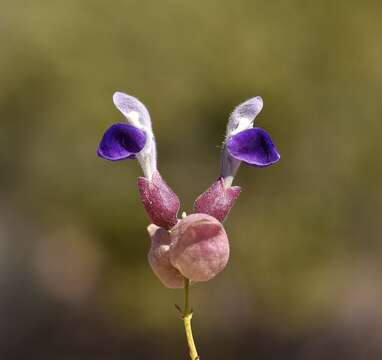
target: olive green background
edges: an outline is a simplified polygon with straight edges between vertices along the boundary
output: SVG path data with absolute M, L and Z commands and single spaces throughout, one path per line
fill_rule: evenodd
M 382 355 L 382 284 L 381 280 L 382 146 L 382 3 L 377 1 L 243 1 L 103 1 L 99 0 L 1 1 L 0 23 L 0 356 L 2 360 L 37 359 L 48 360 L 187 359 L 187 350 L 182 326 L 173 304 L 182 304 L 182 292 L 164 288 L 152 273 L 146 259 L 149 243 L 145 228 L 149 223 L 137 196 L 136 179 L 141 173 L 136 161 L 110 162 L 97 158 L 95 150 L 105 128 L 123 118 L 111 103 L 112 92 L 119 90 L 140 98 L 150 111 L 157 140 L 159 170 L 181 199 L 183 211 L 190 211 L 194 199 L 210 185 L 219 174 L 220 149 L 228 115 L 237 104 L 253 96 L 262 95 L 265 104 L 256 124 L 269 132 L 281 155 L 281 162 L 264 170 L 242 166 L 235 181 L 243 191 L 225 226 L 232 247 L 229 266 L 211 282 L 192 286 L 193 325 L 201 359 L 380 359 Z

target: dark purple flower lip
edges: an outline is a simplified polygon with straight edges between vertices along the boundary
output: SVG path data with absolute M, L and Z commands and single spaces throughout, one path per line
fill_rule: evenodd
M 144 132 L 132 125 L 122 123 L 118 123 L 113 125 L 105 132 L 99 145 L 97 151 L 98 156 L 107 160 L 116 161 L 126 159 L 134 159 L 136 154 L 140 152 L 144 147 L 146 143 L 146 136 Z
M 227 142 L 227 148 L 230 155 L 234 158 L 253 166 L 262 167 L 269 166 L 279 161 L 280 156 L 268 133 L 264 130 L 260 128 L 250 128 L 239 133 L 231 137 Z

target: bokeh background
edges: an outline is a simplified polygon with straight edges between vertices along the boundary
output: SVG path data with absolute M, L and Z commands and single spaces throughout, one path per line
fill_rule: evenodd
M 105 128 L 123 119 L 110 100 L 116 89 L 139 97 L 150 110 L 158 143 L 159 167 L 164 177 L 182 199 L 182 210 L 189 211 L 196 196 L 205 190 L 219 174 L 219 153 L 228 115 L 236 105 L 250 97 L 261 94 L 265 105 L 256 123 L 270 133 L 283 158 L 276 166 L 264 169 L 242 167 L 235 181 L 244 191 L 225 225 L 231 241 L 230 265 L 213 281 L 192 287 L 193 324 L 201 359 L 382 359 L 382 283 L 381 244 L 382 220 L 381 156 L 382 112 L 382 3 L 377 1 L 249 1 L 174 1 L 91 0 L 43 1 L 1 0 L 0 23 L 0 358 L 4 360 L 45 359 L 53 360 L 188 359 L 182 324 L 173 306 L 182 303 L 182 292 L 164 288 L 151 272 L 146 259 L 149 243 L 145 228 L 149 224 L 136 192 L 136 178 L 141 174 L 137 162 L 107 162 L 96 157 L 95 150 Z

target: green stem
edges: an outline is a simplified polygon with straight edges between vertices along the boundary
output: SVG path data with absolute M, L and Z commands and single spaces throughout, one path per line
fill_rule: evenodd
M 184 278 L 184 309 L 183 318 L 186 335 L 189 349 L 190 353 L 190 356 L 191 360 L 198 360 L 200 359 L 198 355 L 193 337 L 191 323 L 192 315 L 193 315 L 190 309 L 189 298 L 189 287 L 190 283 L 189 279 Z

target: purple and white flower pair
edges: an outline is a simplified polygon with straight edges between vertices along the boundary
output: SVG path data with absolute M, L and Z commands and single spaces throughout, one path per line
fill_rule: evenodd
M 164 181 L 158 171 L 156 144 L 149 113 L 144 105 L 134 97 L 118 92 L 113 95 L 113 101 L 118 109 L 126 118 L 125 122 L 112 125 L 104 134 L 97 151 L 100 157 L 110 160 L 138 159 L 145 176 L 138 179 L 138 188 L 143 205 L 152 223 L 147 229 L 151 238 L 151 246 L 148 257 L 152 269 L 165 286 L 172 288 L 182 288 L 185 278 L 193 282 L 208 281 L 225 268 L 229 257 L 229 244 L 227 235 L 222 224 L 239 196 L 241 189 L 237 186 L 232 186 L 233 180 L 242 161 L 250 166 L 265 167 L 275 163 L 281 158 L 269 135 L 262 129 L 253 127 L 255 118 L 264 106 L 260 96 L 250 99 L 238 106 L 231 115 L 228 122 L 225 140 L 223 144 L 220 176 L 210 187 L 195 200 L 192 214 L 178 219 L 180 204 L 179 198 Z

